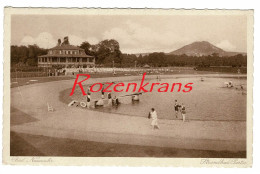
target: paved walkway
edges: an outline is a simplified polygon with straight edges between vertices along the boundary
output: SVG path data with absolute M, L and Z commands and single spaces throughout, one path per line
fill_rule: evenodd
M 13 126 L 12 125 L 11 130 L 16 132 L 47 136 L 104 142 L 140 145 L 166 147 L 182 148 L 187 149 L 215 150 L 246 151 L 246 122 L 228 121 L 192 121 L 183 123 L 181 120 L 159 120 L 160 130 L 152 130 L 150 126 L 150 122 L 147 118 L 128 116 L 94 111 L 81 108 L 69 107 L 65 104 L 59 101 L 59 92 L 68 88 L 72 88 L 74 80 L 67 80 L 63 81 L 59 81 L 36 84 L 11 89 L 11 96 L 12 106 L 40 120 L 39 121 Z M 141 75 L 137 77 L 129 76 L 128 77 L 112 78 L 108 79 L 111 81 L 120 81 L 141 79 Z M 107 81 L 107 78 L 100 78 L 96 79 L 89 79 L 86 83 L 91 83 Z M 55 112 L 47 112 L 47 101 L 55 108 Z M 177 75 L 185 77 L 186 75 Z M 200 77 L 203 75 L 197 75 Z

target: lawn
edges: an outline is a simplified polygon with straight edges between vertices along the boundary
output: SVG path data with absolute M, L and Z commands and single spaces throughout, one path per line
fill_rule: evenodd
M 77 157 L 178 157 L 209 158 L 231 158 L 246 158 L 246 151 L 240 152 L 216 151 L 195 150 L 191 150 L 171 148 L 166 148 L 147 146 L 129 145 L 123 144 L 105 143 L 89 141 L 84 141 L 71 139 L 57 138 L 36 135 L 32 135 L 19 133 L 11 132 L 11 137 L 10 141 L 11 145 L 10 154 L 12 156 L 50 156 Z

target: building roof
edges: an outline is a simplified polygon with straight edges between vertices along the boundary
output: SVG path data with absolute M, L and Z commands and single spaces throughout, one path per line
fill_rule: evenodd
M 76 46 L 70 45 L 62 45 L 60 46 L 56 46 L 50 49 L 51 50 L 85 50 L 81 48 Z
M 146 64 L 142 67 L 146 68 L 150 68 L 151 67 L 147 64 Z
M 83 51 L 85 50 L 76 46 L 65 44 L 64 45 L 56 46 L 48 50 L 63 50 L 67 51 L 68 49 L 68 51 L 73 50 L 79 50 L 81 51 L 80 55 L 79 53 L 75 54 L 64 54 L 64 52 L 61 53 L 63 54 L 61 54 L 54 52 L 52 54 L 49 52 L 48 51 L 47 55 L 37 56 L 40 57 L 65 57 L 63 58 L 68 57 L 79 57 L 84 58 L 82 57 L 87 57 L 91 58 L 95 56 L 86 55 L 85 51 Z
M 63 58 L 70 57 L 76 57 L 85 58 L 83 57 L 88 58 L 92 58 L 95 56 L 85 55 L 87 54 L 83 55 L 77 54 L 78 55 L 70 54 L 46 54 L 48 55 L 37 56 L 40 57 L 65 57 Z

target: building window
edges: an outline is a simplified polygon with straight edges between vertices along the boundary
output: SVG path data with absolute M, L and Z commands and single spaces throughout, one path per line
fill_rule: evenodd
M 60 62 L 66 62 L 66 58 L 60 58 Z
M 57 62 L 57 58 L 54 57 L 52 60 L 52 62 Z
M 59 53 L 62 54 L 62 51 L 60 49 Z

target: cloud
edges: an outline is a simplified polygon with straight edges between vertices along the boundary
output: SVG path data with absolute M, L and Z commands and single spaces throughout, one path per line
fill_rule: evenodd
M 42 48 L 51 48 L 57 45 L 57 40 L 59 39 L 54 39 L 52 35 L 50 33 L 46 32 L 43 32 L 38 35 L 38 36 L 34 38 L 31 36 L 24 36 L 20 43 L 20 45 L 33 45 L 35 44 Z M 83 42 L 87 41 L 91 44 L 96 44 L 100 41 L 96 38 L 94 37 L 85 38 L 87 39 L 74 35 L 69 35 L 69 41 L 71 45 L 75 45 L 78 46 Z M 62 40 L 63 42 L 63 38 L 59 38 Z
M 236 48 L 237 47 L 232 44 L 227 40 L 224 40 L 219 43 L 215 45 L 220 48 L 221 48 L 226 51 L 235 51 Z
M 30 36 L 26 36 L 21 40 L 20 45 L 31 45 L 36 44 L 35 41 L 36 40 L 32 37 Z
M 82 44 L 80 43 L 86 42 L 86 41 L 90 43 L 91 44 L 96 44 L 100 41 L 96 38 L 94 37 L 85 38 L 74 35 L 69 35 L 68 38 L 69 36 L 69 41 L 71 45 L 78 45 L 78 46 Z
M 126 20 L 125 25 L 118 27 L 113 28 L 103 33 L 103 39 L 114 39 L 118 41 L 123 52 L 132 53 L 136 53 L 141 51 L 139 50 L 150 52 L 160 51 L 173 50 L 175 44 L 179 42 L 183 42 L 187 41 L 187 38 L 185 38 L 175 34 L 175 33 L 170 31 L 166 32 L 161 32 L 155 31 L 150 28 L 146 26 L 135 23 L 131 21 L 127 21 Z
M 96 38 L 94 37 L 90 37 L 86 39 L 89 43 L 93 45 L 94 44 L 98 44 L 99 42 L 100 41 Z
M 72 46 L 73 45 L 79 46 L 82 42 L 86 41 L 86 40 L 80 37 L 74 35 L 70 35 L 68 36 L 69 38 L 69 42 Z
M 42 48 L 48 48 L 52 47 L 56 45 L 56 42 L 51 34 L 47 32 L 43 32 L 41 33 L 35 38 L 34 38 L 31 36 L 27 36 L 23 37 L 23 38 L 20 43 L 20 45 L 31 45 L 35 44 Z

